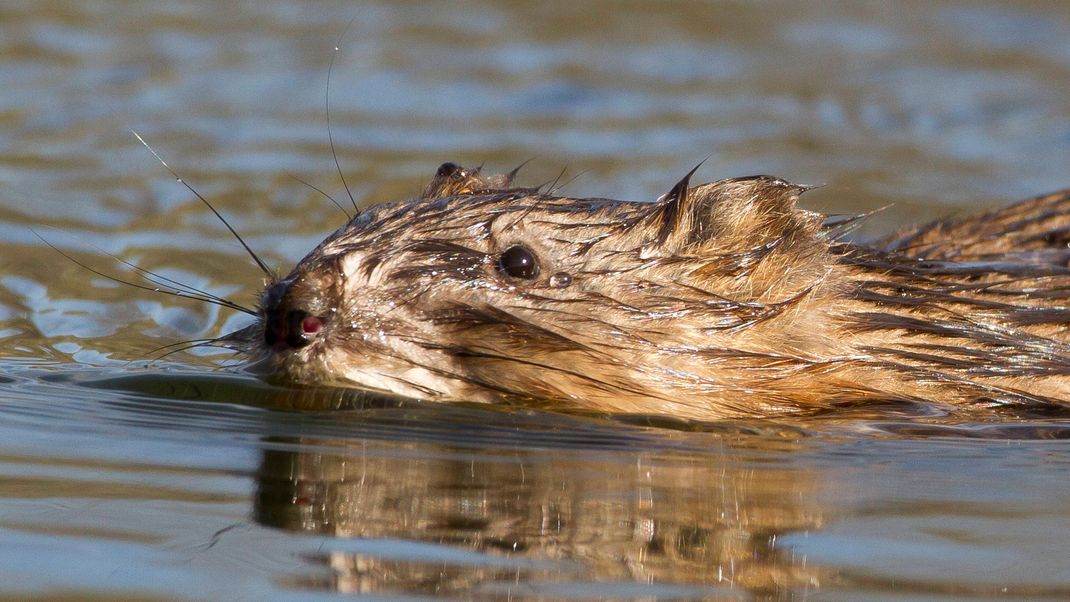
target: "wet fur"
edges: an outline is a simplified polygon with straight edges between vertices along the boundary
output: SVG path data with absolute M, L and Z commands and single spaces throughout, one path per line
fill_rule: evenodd
M 1070 399 L 1069 292 L 1070 191 L 1059 192 L 976 217 L 928 224 L 865 246 L 844 239 L 852 218 L 830 217 L 796 207 L 805 188 L 768 176 L 730 179 L 690 188 L 687 177 L 655 204 L 569 198 L 511 185 L 515 174 L 492 176 L 446 163 L 417 200 L 368 208 L 322 242 L 285 278 L 269 285 L 260 314 L 294 307 L 325 318 L 325 328 L 308 347 L 279 350 L 264 346 L 264 320 L 226 338 L 249 353 L 260 371 L 283 381 L 363 387 L 432 400 L 523 403 L 704 419 L 820 409 L 875 400 L 902 400 L 958 406 L 1018 403 L 1060 404 Z M 517 243 L 535 252 L 541 270 L 535 280 L 514 279 L 497 269 L 499 254 Z M 550 277 L 563 272 L 572 277 L 569 286 L 556 286 Z

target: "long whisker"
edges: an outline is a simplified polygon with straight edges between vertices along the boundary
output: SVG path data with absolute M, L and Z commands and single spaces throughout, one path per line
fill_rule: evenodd
M 192 299 L 225 307 L 251 315 L 258 316 L 257 312 L 224 299 L 208 297 L 179 290 L 169 290 L 165 288 L 147 286 L 115 277 L 100 271 L 76 259 L 67 253 L 61 250 L 38 233 L 31 229 L 33 233 L 49 247 L 70 261 L 88 271 L 111 281 L 151 292 L 165 294 L 177 297 Z
M 194 339 L 176 342 L 156 347 L 148 351 L 146 355 L 150 355 L 172 348 L 193 343 L 206 344 L 215 342 L 219 339 L 213 338 L 205 338 L 203 339 Z
M 333 69 L 335 62 L 340 50 L 341 41 L 348 32 L 357 17 L 353 17 L 339 36 L 333 51 L 328 70 L 325 95 L 325 108 L 329 142 L 333 158 L 337 172 L 356 213 L 359 213 L 359 209 L 342 171 L 337 154 L 332 132 L 330 108 L 330 86 Z
M 200 341 L 185 345 L 172 350 L 157 357 L 152 360 L 154 362 L 162 360 L 172 355 L 195 348 L 206 347 L 212 347 L 227 348 L 224 346 L 214 345 L 215 339 L 211 339 L 206 342 Z M 189 340 L 183 343 L 191 343 Z
M 134 136 L 145 146 L 179 183 L 183 185 L 211 210 L 215 215 L 227 228 L 243 247 L 259 267 L 271 280 L 275 279 L 274 274 L 256 253 L 248 246 L 244 240 L 231 225 L 214 206 L 191 186 L 181 178 L 141 136 L 138 132 L 131 130 Z
M 245 307 L 233 301 L 194 287 L 144 268 L 95 246 L 91 245 L 95 249 L 102 254 L 107 256 L 115 261 L 128 267 L 135 271 L 145 280 L 153 284 L 165 286 L 170 284 L 179 292 L 188 293 L 189 298 L 211 300 L 228 303 L 234 306 Z M 254 310 L 246 308 L 250 312 Z
M 351 219 L 351 215 L 349 213 L 338 201 L 321 189 L 302 179 L 296 176 L 290 175 L 291 178 L 301 183 L 325 197 L 329 200 L 345 215 L 347 219 Z

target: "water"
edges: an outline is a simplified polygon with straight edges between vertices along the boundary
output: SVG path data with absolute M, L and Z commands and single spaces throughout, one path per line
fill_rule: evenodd
M 121 274 L 110 253 L 218 294 L 250 301 L 260 284 L 255 270 L 225 230 L 129 133 L 134 128 L 223 212 L 271 264 L 286 268 L 340 222 L 340 211 L 297 177 L 348 203 L 335 172 L 323 111 L 327 68 L 346 23 L 331 82 L 331 118 L 338 160 L 359 203 L 412 196 L 444 160 L 507 169 L 531 157 L 524 181 L 549 181 L 566 167 L 570 194 L 653 200 L 707 154 L 696 181 L 763 172 L 825 187 L 807 194 L 806 206 L 832 212 L 893 207 L 870 221 L 870 231 L 1013 200 L 1070 185 L 1070 5 L 1063 2 L 600 2 L 314 3 L 280 0 L 214 5 L 190 2 L 5 2 L 0 8 L 0 587 L 0 597 L 38 596 L 167 599 L 308 599 L 340 593 L 373 597 L 910 600 L 987 598 L 1062 599 L 1069 596 L 1070 423 L 1065 415 L 992 414 L 952 419 L 917 408 L 875 407 L 815 418 L 690 425 L 372 399 L 346 392 L 277 390 L 220 367 L 226 356 L 178 353 L 145 367 L 163 344 L 222 333 L 242 324 L 242 317 L 115 284 L 60 257 L 33 233 L 98 269 Z

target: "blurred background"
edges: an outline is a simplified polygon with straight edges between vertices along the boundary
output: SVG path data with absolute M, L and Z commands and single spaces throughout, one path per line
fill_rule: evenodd
M 535 185 L 563 174 L 566 194 L 652 201 L 707 155 L 693 182 L 764 173 L 822 187 L 804 196 L 807 209 L 856 213 L 893 205 L 870 220 L 866 233 L 987 207 L 1070 186 L 1070 4 L 1064 0 L 736 1 L 233 1 L 3 0 L 0 17 L 0 596 L 60 591 L 69 596 L 306 599 L 312 591 L 473 595 L 485 596 L 776 599 L 880 599 L 894 589 L 906 600 L 1011 595 L 1062 600 L 1070 591 L 1065 538 L 1070 456 L 1065 423 L 931 424 L 900 420 L 895 408 L 804 425 L 744 424 L 700 434 L 525 413 L 510 415 L 440 406 L 317 415 L 265 411 L 263 399 L 279 393 L 208 371 L 219 358 L 179 354 L 158 365 L 194 371 L 144 374 L 127 364 L 173 342 L 230 331 L 246 318 L 110 282 L 61 257 L 34 233 L 97 270 L 123 274 L 108 253 L 248 305 L 262 278 L 226 229 L 137 142 L 133 129 L 229 219 L 255 250 L 283 272 L 344 220 L 341 212 L 303 179 L 347 205 L 327 133 L 327 74 L 331 60 L 330 115 L 337 161 L 358 204 L 414 197 L 444 160 L 505 171 L 531 158 L 519 181 Z

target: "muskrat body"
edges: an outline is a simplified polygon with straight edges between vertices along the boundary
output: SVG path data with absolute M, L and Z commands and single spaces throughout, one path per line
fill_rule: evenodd
M 858 218 L 828 216 L 796 207 L 805 187 L 767 176 L 729 179 L 690 188 L 687 176 L 656 203 L 571 198 L 512 185 L 513 175 L 491 176 L 445 163 L 419 199 L 368 208 L 324 240 L 284 278 L 268 283 L 256 323 L 224 339 L 249 353 L 256 369 L 278 381 L 358 387 L 429 400 L 532 404 L 702 419 L 819 409 L 874 400 L 898 400 L 955 405 L 1057 404 L 1070 399 L 1070 268 L 1070 189 L 982 215 L 918 227 L 869 245 L 850 242 L 844 235 Z

